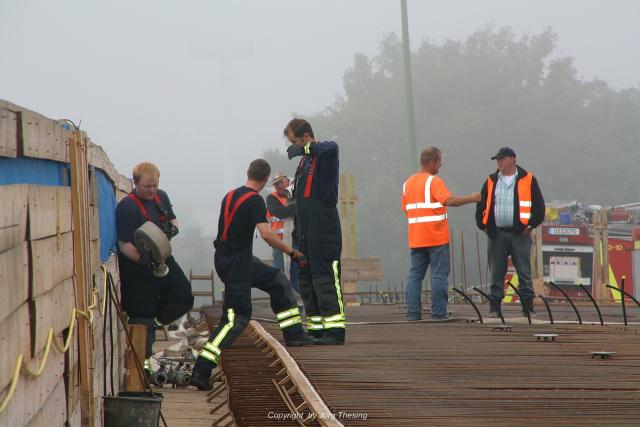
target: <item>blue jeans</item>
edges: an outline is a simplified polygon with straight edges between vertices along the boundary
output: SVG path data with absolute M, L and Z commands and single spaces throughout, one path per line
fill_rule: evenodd
M 283 252 L 279 250 L 273 249 L 272 256 L 273 260 L 272 263 L 272 267 L 280 270 L 284 272 L 284 261 Z
M 447 316 L 448 288 L 448 278 L 450 270 L 449 244 L 437 246 L 411 249 L 411 266 L 409 275 L 407 281 L 406 293 L 407 307 L 407 320 L 421 320 L 422 312 L 421 295 L 422 285 L 427 269 L 431 264 L 431 280 L 432 286 L 431 293 L 432 309 L 431 316 L 437 318 Z

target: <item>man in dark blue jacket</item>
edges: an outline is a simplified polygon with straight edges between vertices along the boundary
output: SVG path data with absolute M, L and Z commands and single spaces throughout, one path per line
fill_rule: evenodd
M 339 152 L 337 143 L 332 141 L 320 142 L 316 141 L 310 124 L 305 119 L 295 118 L 288 123 L 284 130 L 284 134 L 291 143 L 287 151 L 289 159 L 302 155 L 295 176 L 294 195 L 297 207 L 296 226 L 300 249 L 307 257 L 308 265 L 299 271 L 299 287 L 305 306 L 309 332 L 317 338 L 316 345 L 344 344 L 345 338 L 345 318 L 340 277 L 340 258 L 342 246 L 340 221 L 337 208 L 339 172 Z

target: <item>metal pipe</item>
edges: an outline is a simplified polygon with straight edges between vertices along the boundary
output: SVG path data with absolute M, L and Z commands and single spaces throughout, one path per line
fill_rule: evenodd
M 604 326 L 603 318 L 601 312 L 597 303 L 591 294 L 586 288 L 583 284 L 579 284 L 579 285 L 583 291 L 587 294 L 594 306 L 597 312 L 601 326 Z
M 530 325 L 531 323 L 531 319 L 528 307 L 527 306 L 517 288 L 509 281 L 507 281 L 507 283 L 515 292 L 518 296 L 520 302 L 523 309 L 523 313 L 527 316 L 528 322 Z
M 495 309 L 499 316 L 503 325 L 505 324 L 505 321 L 501 311 L 501 308 L 494 303 L 489 296 L 480 289 L 477 287 L 473 287 L 474 290 L 479 293 L 487 299 L 492 307 Z
M 621 288 L 622 292 L 621 303 L 623 315 L 624 322 L 625 326 L 628 325 L 627 317 L 626 312 L 625 295 L 625 278 L 624 275 L 621 279 Z
M 544 296 L 540 295 L 538 296 L 543 302 L 547 310 L 549 319 L 551 324 L 553 325 L 554 323 L 554 321 L 552 313 L 549 305 L 547 300 Z
M 572 307 L 577 317 L 577 319 L 580 325 L 582 325 L 582 320 L 579 312 L 577 308 L 571 299 L 566 293 L 565 291 L 561 289 L 558 285 L 551 281 L 550 280 L 549 284 L 556 288 L 561 294 L 565 297 Z
M 606 287 L 617 291 L 623 294 L 623 299 L 625 295 L 634 301 L 639 308 L 640 308 L 640 302 L 630 294 L 616 287 L 610 285 L 606 285 Z M 626 321 L 626 317 L 625 318 L 625 325 L 627 324 Z M 626 316 L 626 312 L 625 310 L 625 315 Z
M 473 308 L 477 314 L 479 322 L 482 324 L 484 323 L 483 320 L 482 316 L 479 310 L 471 298 L 468 297 L 465 293 L 465 292 L 460 289 L 457 289 L 455 286 L 451 288 L 463 297 Z

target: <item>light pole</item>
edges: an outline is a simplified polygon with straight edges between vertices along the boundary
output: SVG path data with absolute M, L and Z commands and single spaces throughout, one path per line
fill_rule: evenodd
M 407 10 L 407 0 L 401 0 L 402 31 L 403 45 L 404 70 L 405 80 L 405 97 L 406 103 L 407 125 L 409 150 L 410 164 L 410 170 L 415 171 L 418 165 L 417 156 L 418 156 L 417 149 L 415 125 L 415 118 L 413 94 L 412 74 L 411 69 L 411 55 L 409 39 L 408 17 Z

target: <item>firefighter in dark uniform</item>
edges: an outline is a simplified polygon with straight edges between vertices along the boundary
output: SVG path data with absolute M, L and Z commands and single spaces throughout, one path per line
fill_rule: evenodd
M 143 324 L 147 326 L 147 345 L 145 355 L 145 369 L 151 371 L 150 358 L 155 337 L 155 327 L 168 324 L 179 318 L 191 310 L 194 301 L 190 283 L 172 255 L 165 260 L 170 273 L 161 278 L 154 276 L 150 267 L 151 260 L 141 255 L 133 242 L 134 231 L 147 221 L 151 221 L 165 232 L 169 240 L 178 233 L 178 223 L 167 194 L 158 188 L 159 178 L 159 170 L 154 164 L 145 162 L 135 166 L 133 170 L 134 191 L 119 202 L 116 208 L 116 224 L 118 243 L 118 256 L 122 296 L 122 304 L 131 324 Z
M 289 159 L 302 155 L 295 175 L 294 192 L 297 207 L 296 228 L 300 250 L 305 254 L 308 262 L 306 268 L 299 271 L 299 287 L 305 306 L 309 332 L 317 338 L 316 345 L 345 344 L 345 316 L 340 278 L 340 258 L 342 246 L 341 229 L 337 206 L 338 196 L 339 168 L 338 145 L 334 141 L 316 142 L 311 125 L 304 119 L 297 118 L 290 121 L 283 131 L 292 145 L 287 149 Z
M 214 263 L 217 274 L 225 285 L 223 311 L 220 321 L 200 353 L 193 370 L 190 384 L 201 390 L 211 390 L 210 377 L 212 371 L 220 361 L 222 351 L 230 346 L 248 324 L 252 316 L 251 288 L 255 287 L 269 294 L 271 307 L 282 330 L 286 346 L 301 346 L 314 344 L 315 339 L 306 333 L 302 327 L 300 313 L 289 281 L 281 270 L 263 263 L 252 254 L 253 236 L 256 227 L 263 239 L 272 247 L 290 255 L 293 261 L 304 265 L 304 255 L 286 244 L 271 230 L 266 217 L 266 206 L 263 198 L 258 194 L 265 186 L 271 171 L 269 164 L 264 160 L 258 159 L 251 162 L 247 174 L 247 184 L 228 192 L 221 204 L 217 237 L 214 243 L 216 249 Z

